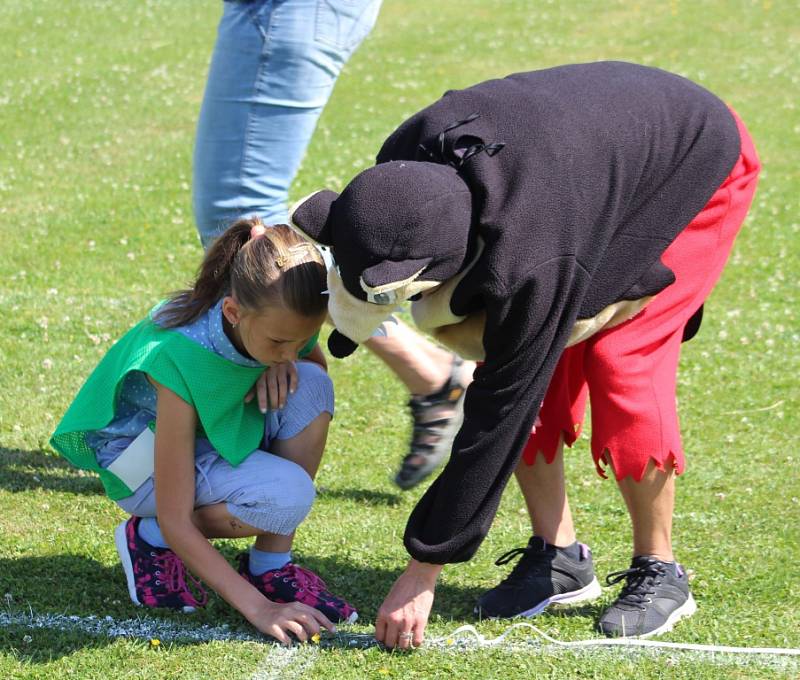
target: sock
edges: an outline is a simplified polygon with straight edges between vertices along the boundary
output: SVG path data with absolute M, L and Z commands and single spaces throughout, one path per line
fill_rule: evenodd
M 580 560 L 581 556 L 580 544 L 576 541 L 571 544 L 565 547 L 559 547 L 558 549 L 572 559 L 576 560 Z
M 259 576 L 268 571 L 279 569 L 291 561 L 291 551 L 287 552 L 268 552 L 260 550 L 252 546 L 249 552 L 249 570 L 252 576 Z
M 152 546 L 160 548 L 168 548 L 169 546 L 162 534 L 156 517 L 146 517 L 141 519 L 138 525 L 138 533 L 139 537 Z
M 571 544 L 563 547 L 554 545 L 546 542 L 542 537 L 535 536 L 544 542 L 548 546 L 554 547 L 565 554 L 572 559 L 576 560 L 580 560 L 581 556 L 581 550 L 579 542 L 577 540 Z

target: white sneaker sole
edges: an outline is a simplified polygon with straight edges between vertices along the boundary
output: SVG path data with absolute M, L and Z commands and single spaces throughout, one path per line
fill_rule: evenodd
M 115 528 L 114 535 L 115 544 L 126 578 L 129 595 L 133 603 L 137 606 L 144 606 L 138 599 L 136 592 L 134 571 L 127 544 L 126 529 L 127 520 L 121 523 Z M 180 611 L 187 614 L 196 612 L 196 607 L 185 605 Z
M 532 617 L 537 615 L 550 606 L 559 606 L 566 607 L 585 602 L 591 601 L 600 597 L 602 593 L 600 584 L 595 576 L 590 584 L 580 589 L 566 593 L 554 595 L 542 601 L 532 608 L 519 613 L 511 617 L 487 616 L 483 618 L 491 619 L 524 617 Z M 475 614 L 480 614 L 480 608 L 476 607 L 474 611 Z
M 690 592 L 687 601 L 677 609 L 671 613 L 666 622 L 656 629 L 644 634 L 632 636 L 622 636 L 633 638 L 644 639 L 664 634 L 673 630 L 674 626 L 682 619 L 692 616 L 697 611 L 697 605 L 691 593 Z
M 590 584 L 578 590 L 552 596 L 541 602 L 533 608 L 520 613 L 516 616 L 531 617 L 540 613 L 549 606 L 572 606 L 579 603 L 591 601 L 600 597 L 602 593 L 600 584 L 595 576 Z
M 114 535 L 115 544 L 126 578 L 129 595 L 133 603 L 138 606 L 142 606 L 138 598 L 136 592 L 132 561 L 131 560 L 127 544 L 126 529 L 127 520 L 121 523 L 115 528 Z

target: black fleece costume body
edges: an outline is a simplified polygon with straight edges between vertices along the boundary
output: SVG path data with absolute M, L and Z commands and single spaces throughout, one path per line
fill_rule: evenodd
M 327 228 L 344 284 L 350 294 L 364 296 L 359 274 L 382 257 L 391 262 L 424 255 L 426 245 L 434 259 L 418 279 L 438 280 L 436 253 L 451 242 L 464 269 L 480 238 L 485 248 L 453 292 L 449 308 L 460 317 L 484 309 L 487 318 L 482 341 L 486 356 L 466 394 L 464 423 L 455 440 L 450 461 L 411 513 L 403 540 L 411 556 L 423 562 L 442 563 L 468 561 L 488 532 L 505 486 L 519 460 L 556 365 L 577 320 L 591 318 L 613 303 L 654 295 L 673 282 L 674 276 L 660 261 L 661 254 L 702 208 L 730 172 L 739 154 L 740 142 L 735 120 L 725 104 L 704 89 L 676 75 L 632 64 L 602 61 L 518 74 L 449 93 L 402 124 L 385 142 L 377 158 L 378 165 L 356 178 L 332 204 Z M 455 202 L 469 201 L 470 226 L 440 220 L 433 227 L 437 245 L 426 244 L 423 230 L 408 215 L 425 215 L 426 186 L 413 187 L 414 163 L 448 165 L 450 190 L 443 191 Z M 408 181 L 396 182 L 397 196 L 386 191 L 387 182 L 369 179 L 408 171 Z M 390 252 L 370 247 L 393 228 Z M 381 217 L 369 224 L 369 214 Z

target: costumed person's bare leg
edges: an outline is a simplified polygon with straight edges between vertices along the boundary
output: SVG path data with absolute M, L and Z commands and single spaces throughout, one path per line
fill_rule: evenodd
M 464 393 L 472 378 L 476 363 L 462 360 L 454 354 L 441 348 L 401 322 L 397 321 L 384 326 L 386 335 L 372 337 L 365 343 L 366 347 L 385 362 L 411 393 L 410 406 L 414 420 L 414 428 L 409 452 L 404 458 L 394 479 L 396 484 L 404 489 L 412 488 L 429 476 L 449 455 L 453 440 L 462 422 Z
M 675 500 L 675 470 L 658 470 L 651 460 L 642 480 L 636 482 L 629 476 L 616 482 L 625 501 L 631 519 L 633 538 L 633 556 L 642 555 L 649 555 L 665 562 L 674 562 L 671 539 L 673 515 Z
M 741 155 L 726 180 L 662 255 L 662 262 L 674 272 L 676 282 L 661 292 L 640 314 L 625 323 L 587 341 L 585 365 L 592 401 L 592 450 L 596 463 L 605 462 L 613 471 L 631 516 L 633 531 L 633 559 L 629 568 L 609 575 L 607 583 L 625 582 L 619 595 L 598 621 L 600 630 L 610 636 L 650 636 L 669 631 L 682 618 L 692 615 L 696 609 L 684 568 L 674 560 L 671 541 L 672 515 L 675 499 L 675 476 L 686 468 L 675 398 L 677 368 L 682 341 L 696 332 L 695 318 L 720 276 L 753 197 L 760 166 L 748 132 L 737 117 L 741 141 Z
M 641 480 L 637 481 L 630 475 L 616 481 L 630 514 L 633 539 L 633 555 L 630 568 L 609 575 L 606 580 L 610 585 L 624 580 L 625 584 L 617 599 L 604 613 L 599 622 L 600 630 L 610 636 L 650 636 L 669 631 L 678 620 L 692 615 L 697 608 L 688 587 L 688 577 L 684 569 L 675 559 L 672 547 L 672 528 L 675 499 L 675 469 L 660 470 L 652 459 L 648 464 Z
M 548 465 L 542 452 L 538 453 L 534 465 L 521 461 L 514 472 L 524 497 L 531 520 L 532 533 L 542 538 L 550 545 L 561 547 L 569 546 L 576 541 L 576 535 L 566 490 L 563 453 L 563 441 L 560 441 L 554 460 Z

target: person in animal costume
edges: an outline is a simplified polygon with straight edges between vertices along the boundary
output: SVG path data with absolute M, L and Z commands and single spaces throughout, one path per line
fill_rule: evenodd
M 464 356 L 482 361 L 466 394 L 464 422 L 454 442 L 449 462 L 412 511 L 403 538 L 411 559 L 377 613 L 376 638 L 392 648 L 421 645 L 439 572 L 444 564 L 470 560 L 488 532 L 509 477 L 515 472 L 531 516 L 533 534 L 526 546 L 509 551 L 497 564 L 519 560 L 507 578 L 479 598 L 475 612 L 489 617 L 531 616 L 553 603 L 570 604 L 592 599 L 601 594 L 588 547 L 577 541 L 564 484 L 563 444 L 571 445 L 579 435 L 587 395 L 592 399 L 592 457 L 599 473 L 611 468 L 630 514 L 633 532 L 633 558 L 629 568 L 608 576 L 608 583 L 624 581 L 620 594 L 599 619 L 599 629 L 608 636 L 659 635 L 696 610 L 684 569 L 675 559 L 670 542 L 676 477 L 686 467 L 676 411 L 675 382 L 681 343 L 698 330 L 705 300 L 719 277 L 753 197 L 760 166 L 750 136 L 738 116 L 716 96 L 679 75 L 630 63 L 598 62 L 520 73 L 451 92 L 402 123 L 384 142 L 375 165 L 356 176 L 340 194 L 324 189 L 299 202 L 290 213 L 293 226 L 311 239 L 331 247 L 337 265 L 328 273 L 329 313 L 335 325 L 328 344 L 335 357 L 351 353 L 403 300 L 412 300 L 411 311 L 417 325 Z

